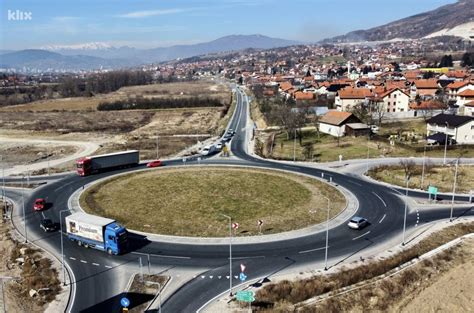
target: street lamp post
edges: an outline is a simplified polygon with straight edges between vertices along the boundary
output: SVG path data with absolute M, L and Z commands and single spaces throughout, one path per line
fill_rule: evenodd
M 50 158 L 49 149 L 49 145 L 48 143 L 47 150 L 47 163 L 48 170 L 47 172 L 49 177 L 50 175 Z
M 453 218 L 454 201 L 456 188 L 457 178 L 458 169 L 459 159 L 458 159 L 456 163 L 454 179 L 453 188 L 452 199 L 451 203 L 450 218 L 450 222 L 452 222 Z
M 406 245 L 405 244 L 405 239 L 406 223 L 407 215 L 408 203 L 407 205 L 408 199 L 408 187 L 410 178 L 409 174 L 407 177 L 406 175 L 406 188 L 405 201 L 404 216 L 403 233 L 402 246 Z
M 369 167 L 370 149 L 370 132 L 368 136 L 367 151 L 367 168 L 366 170 L 368 175 Z
M 294 142 L 293 153 L 294 151 L 293 156 L 293 162 L 297 161 L 296 160 L 296 129 L 295 127 L 294 136 Z
M 156 158 L 158 161 L 159 157 L 159 135 L 157 130 L 157 134 L 156 147 Z
M 65 212 L 69 211 L 69 209 L 64 209 L 66 210 L 62 210 L 58 213 L 60 213 L 60 225 L 61 251 L 61 259 L 63 278 L 63 286 L 66 286 L 66 278 L 65 265 L 64 256 L 63 239 L 62 220 L 62 213 Z
M 448 137 L 447 129 L 448 131 L 448 127 L 449 125 L 447 121 L 445 124 L 445 145 L 444 154 L 443 165 L 446 165 L 447 147 Z
M 425 170 L 425 166 L 426 150 L 426 145 L 424 145 L 424 150 L 422 166 L 422 173 L 420 185 L 420 189 L 423 190 L 424 174 Z
M 222 216 L 228 219 L 229 221 L 229 239 L 230 237 L 229 244 L 229 276 L 230 286 L 229 288 L 230 292 L 230 296 L 232 296 L 232 219 L 230 216 L 223 214 L 219 214 Z
M 327 270 L 328 269 L 327 265 L 328 251 L 328 239 L 329 225 L 330 207 L 330 199 L 326 197 L 323 197 L 328 201 L 327 206 L 327 214 L 326 231 L 326 239 L 325 256 L 325 268 L 323 269 Z
M 22 193 L 21 191 L 22 201 L 22 210 L 24 222 L 24 227 L 25 239 L 25 243 L 27 243 L 27 229 L 26 220 L 24 195 L 24 187 L 23 185 L 24 177 L 23 175 L 21 181 L 21 185 Z

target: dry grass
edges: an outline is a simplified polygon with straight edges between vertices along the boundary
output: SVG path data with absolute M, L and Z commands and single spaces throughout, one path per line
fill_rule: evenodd
M 331 216 L 338 214 L 345 205 L 345 198 L 331 186 L 309 178 L 269 171 L 230 168 L 182 169 L 159 170 L 133 174 L 109 180 L 93 187 L 81 196 L 81 206 L 91 213 L 111 217 L 133 229 L 164 234 L 186 236 L 226 236 L 228 231 L 227 224 L 218 214 L 228 214 L 241 225 L 236 235 L 254 235 L 258 232 L 256 222 L 259 218 L 264 221 L 263 233 L 268 234 L 297 229 L 326 220 L 326 203 L 320 195 L 325 195 L 331 198 Z
M 21 164 L 36 163 L 34 162 L 44 161 L 48 159 L 53 160 L 75 153 L 78 149 L 73 146 L 59 146 L 43 144 L 26 144 L 19 142 L 18 143 L 12 142 L 0 142 L 0 147 L 3 159 L 2 160 L 6 167 Z
M 474 232 L 474 223 L 466 223 L 452 226 L 434 234 L 412 247 L 396 255 L 390 257 L 384 260 L 370 262 L 364 265 L 349 269 L 343 268 L 337 273 L 325 276 L 321 275 L 298 281 L 284 281 L 266 286 L 259 290 L 256 295 L 257 301 L 255 304 L 263 311 L 273 312 L 278 311 L 279 303 L 283 302 L 285 306 L 292 304 L 296 304 L 308 299 L 314 297 L 365 281 L 386 273 L 403 264 L 443 244 L 461 236 L 467 234 Z M 396 298 L 402 296 L 403 286 L 416 280 L 417 275 L 408 270 L 402 273 L 400 282 L 396 284 L 397 290 L 392 285 L 380 287 L 390 291 L 391 297 Z M 354 304 L 354 301 L 339 301 L 337 297 L 332 299 L 325 301 L 324 307 L 316 311 L 331 312 L 337 312 L 350 310 Z M 356 299 L 356 303 L 367 303 L 374 292 L 375 291 L 371 290 L 366 293 L 359 294 L 360 299 Z M 449 253 L 442 258 L 447 259 L 451 258 Z M 315 308 L 310 308 L 309 312 L 313 312 Z
M 454 166 L 429 166 L 425 168 L 423 187 L 421 184 L 422 166 L 420 165 L 415 167 L 414 173 L 410 179 L 409 187 L 425 189 L 430 185 L 438 187 L 440 192 L 452 192 L 455 170 Z M 369 170 L 369 176 L 377 180 L 396 185 L 406 187 L 405 177 L 405 173 L 401 166 L 395 165 L 397 166 L 383 166 Z M 458 167 L 458 171 L 456 191 L 460 193 L 468 193 L 472 190 L 474 190 L 474 166 L 462 165 Z

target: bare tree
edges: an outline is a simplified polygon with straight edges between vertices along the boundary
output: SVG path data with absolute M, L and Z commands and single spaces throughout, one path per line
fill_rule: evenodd
M 386 114 L 386 108 L 384 103 L 382 102 L 377 102 L 370 108 L 372 109 L 371 116 L 375 116 L 375 117 L 377 121 L 377 125 L 380 126 Z
M 416 164 L 413 160 L 405 159 L 401 159 L 399 162 L 399 164 L 402 168 L 403 169 L 405 174 L 405 178 L 408 179 L 415 173 L 416 168 Z

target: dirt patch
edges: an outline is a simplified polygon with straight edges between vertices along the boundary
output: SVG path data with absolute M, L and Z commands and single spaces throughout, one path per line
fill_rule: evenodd
M 2 152 L 2 161 L 6 167 L 22 164 L 22 165 L 49 160 L 59 159 L 77 152 L 77 147 L 73 146 L 65 145 L 64 146 L 44 143 L 32 144 L 25 144 L 20 142 L 16 143 L 11 141 L 3 142 L 0 139 L 0 149 Z
M 426 190 L 429 185 L 438 187 L 440 192 L 452 192 L 453 188 L 455 172 L 455 166 L 437 166 L 429 165 L 425 166 L 423 185 L 421 183 L 421 178 L 423 171 L 422 165 L 417 165 L 413 167 L 411 178 L 409 182 L 409 188 L 418 188 Z M 393 166 L 382 166 L 369 170 L 368 175 L 374 179 L 391 184 L 405 187 L 406 185 L 404 169 L 398 165 Z M 468 193 L 472 190 L 474 190 L 474 166 L 470 165 L 462 165 L 458 167 L 456 188 L 456 192 L 461 193 Z
M 45 257 L 41 251 L 29 247 L 14 240 L 11 235 L 11 228 L 10 224 L 0 222 L 0 275 L 15 278 L 5 282 L 5 295 L 6 305 L 9 312 L 44 312 L 47 304 L 53 301 L 61 290 L 61 284 L 58 277 L 58 272 L 52 265 L 50 259 Z
M 345 206 L 345 197 L 334 188 L 317 180 L 301 176 L 272 171 L 228 168 L 163 169 L 132 174 L 111 179 L 92 187 L 81 196 L 81 205 L 86 211 L 116 219 L 129 228 L 149 232 L 171 235 L 188 236 L 221 237 L 226 236 L 228 231 L 227 224 L 219 214 L 229 215 L 241 225 L 235 235 L 245 236 L 258 234 L 257 219 L 265 221 L 261 232 L 268 234 L 298 229 L 325 221 L 327 217 L 327 202 L 321 195 L 331 198 L 330 216 L 336 216 Z M 127 193 L 122 191 L 127 187 Z

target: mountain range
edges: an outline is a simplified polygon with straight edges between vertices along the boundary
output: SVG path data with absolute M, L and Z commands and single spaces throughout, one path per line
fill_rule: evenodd
M 458 2 L 446 5 L 430 11 L 405 18 L 377 27 L 365 30 L 358 30 L 350 32 L 345 35 L 339 36 L 322 41 L 331 43 L 344 42 L 383 41 L 399 39 L 413 39 L 428 38 L 446 35 L 453 36 L 474 40 L 474 0 L 459 0 Z
M 231 35 L 208 42 L 191 45 L 179 45 L 167 47 L 148 49 L 139 49 L 126 46 L 120 47 L 115 47 L 101 43 L 90 43 L 82 45 L 62 46 L 46 46 L 41 49 L 31 49 L 0 54 L 0 68 L 21 68 L 25 67 L 42 71 L 51 70 L 88 70 L 100 68 L 116 68 L 132 66 L 149 63 L 154 63 L 176 59 L 208 54 L 235 51 L 251 48 L 260 49 L 267 49 L 295 45 L 301 42 L 269 37 L 261 35 Z

